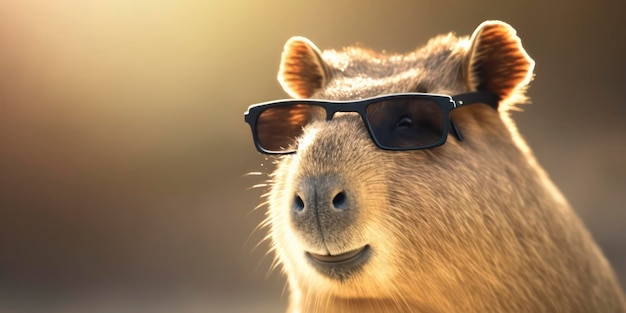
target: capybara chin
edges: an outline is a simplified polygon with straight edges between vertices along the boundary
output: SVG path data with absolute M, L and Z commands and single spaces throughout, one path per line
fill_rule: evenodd
M 499 21 L 485 21 L 468 38 L 450 34 L 432 38 L 425 46 L 406 54 L 379 53 L 360 47 L 320 51 L 310 40 L 293 36 L 285 45 L 278 77 L 285 91 L 295 99 L 349 100 L 316 106 L 293 104 L 289 110 L 264 111 L 267 116 L 253 120 L 256 146 L 269 147 L 285 132 L 299 134 L 289 146 L 279 146 L 293 153 L 279 156 L 268 196 L 267 224 L 276 258 L 288 280 L 290 295 L 288 312 L 626 312 L 624 296 L 611 267 L 585 227 L 539 165 L 510 118 L 509 111 L 527 101 L 524 93 L 533 75 L 534 64 L 511 26 Z M 398 93 L 420 93 L 406 99 L 438 99 L 440 108 L 416 106 L 415 112 L 400 108 L 403 98 Z M 398 108 L 369 105 L 370 98 L 393 94 Z M 450 103 L 440 99 L 458 99 L 448 118 L 434 119 L 433 115 Z M 426 148 L 428 131 L 445 133 L 444 142 Z M 456 95 L 492 95 L 495 103 L 479 97 L 467 103 Z M 380 126 L 379 119 L 392 121 L 391 127 Z M 301 124 L 302 118 L 320 115 Z M 354 100 L 364 101 L 362 110 Z M 315 113 L 327 106 L 326 113 Z

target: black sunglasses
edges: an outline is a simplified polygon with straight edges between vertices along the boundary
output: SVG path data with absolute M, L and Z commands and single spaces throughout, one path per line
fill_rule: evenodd
M 331 120 L 336 112 L 357 112 L 361 117 L 373 141 L 379 148 L 387 150 L 413 150 L 430 148 L 442 145 L 446 141 L 450 125 L 461 140 L 460 134 L 449 118 L 450 111 L 463 105 L 483 103 L 497 109 L 499 97 L 489 92 L 473 92 L 454 96 L 420 93 L 403 93 L 386 95 L 351 101 L 340 101 L 305 99 L 280 100 L 262 103 L 250 106 L 244 116 L 245 122 L 250 125 L 257 151 L 268 154 L 287 154 L 297 151 L 296 140 L 302 135 L 304 126 L 314 121 Z

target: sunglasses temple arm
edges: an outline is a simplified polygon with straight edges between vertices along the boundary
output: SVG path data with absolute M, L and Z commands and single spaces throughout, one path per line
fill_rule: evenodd
M 497 110 L 499 105 L 500 97 L 497 95 L 490 92 L 484 91 L 478 91 L 456 95 L 452 97 L 459 107 L 460 106 L 467 105 L 475 103 L 483 103 L 488 105 Z

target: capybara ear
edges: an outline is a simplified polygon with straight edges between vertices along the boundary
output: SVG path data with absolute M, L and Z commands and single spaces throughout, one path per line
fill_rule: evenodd
M 280 67 L 278 75 L 278 80 L 285 91 L 291 96 L 295 98 L 307 98 L 312 96 L 315 91 L 325 86 L 330 77 L 328 65 L 324 61 L 318 48 L 309 40 L 303 37 L 292 37 L 286 43 L 282 54 Z
M 471 90 L 489 91 L 497 95 L 501 101 L 517 96 L 524 97 L 525 89 L 533 75 L 534 62 L 526 52 L 522 46 L 520 38 L 516 35 L 516 31 L 509 24 L 499 21 L 486 21 L 477 27 L 470 39 L 471 45 L 463 67 L 465 79 Z

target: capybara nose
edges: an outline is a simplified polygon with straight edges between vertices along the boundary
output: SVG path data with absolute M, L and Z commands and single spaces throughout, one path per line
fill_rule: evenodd
M 343 190 L 329 193 L 317 190 L 313 190 L 313 192 L 297 192 L 294 198 L 293 210 L 298 213 L 302 212 L 306 209 L 311 209 L 315 210 L 320 208 L 325 209 L 346 210 L 348 204 L 346 192 Z M 328 208 L 324 207 L 328 206 Z
M 292 206 L 291 215 L 293 224 L 296 229 L 305 234 L 303 237 L 308 237 L 318 242 L 317 238 L 326 241 L 331 240 L 349 228 L 355 218 L 356 212 L 355 200 L 351 198 L 351 194 L 340 179 L 334 175 L 327 175 L 325 176 L 305 177 L 299 181 L 292 202 Z

